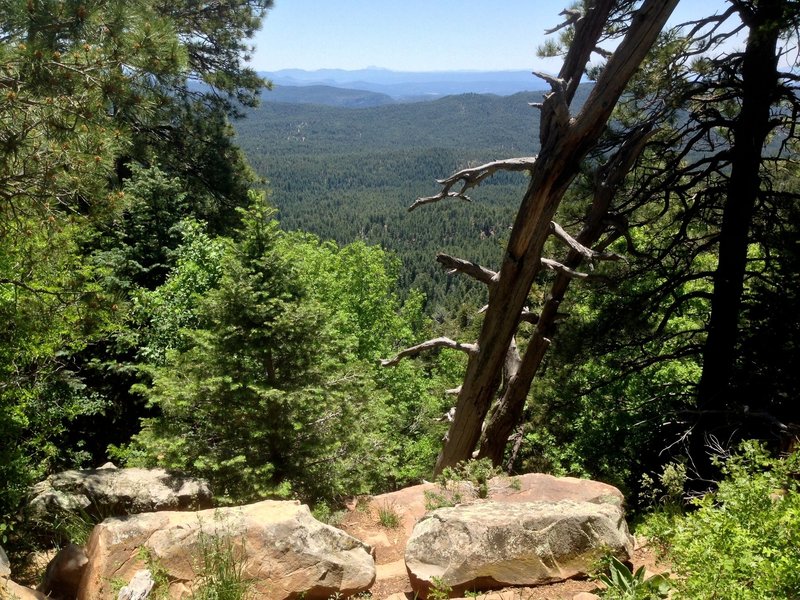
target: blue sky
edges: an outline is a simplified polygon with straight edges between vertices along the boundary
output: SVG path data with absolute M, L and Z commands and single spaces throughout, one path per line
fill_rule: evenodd
M 275 7 L 268 13 L 263 27 L 254 40 L 257 49 L 251 64 L 259 71 L 273 71 L 286 68 L 318 69 L 323 68 L 357 69 L 373 66 L 402 71 L 478 70 L 525 70 L 530 69 L 557 70 L 559 63 L 552 61 L 544 63 L 536 57 L 536 49 L 544 39 L 543 30 L 560 22 L 558 14 L 570 1 L 546 0 L 275 0 Z M 722 0 L 681 0 L 675 16 L 680 21 L 696 17 L 711 8 L 718 10 L 725 4 Z

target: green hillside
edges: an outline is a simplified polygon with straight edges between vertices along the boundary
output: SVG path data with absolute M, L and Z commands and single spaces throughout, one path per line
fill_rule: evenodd
M 382 245 L 398 254 L 403 264 L 400 275 L 402 288 L 418 287 L 427 294 L 431 312 L 460 305 L 467 295 L 471 302 L 480 302 L 482 291 L 461 280 L 449 280 L 434 260 L 437 252 L 450 253 L 496 267 L 506 234 L 526 184 L 524 175 L 501 175 L 472 193 L 473 203 L 446 202 L 409 213 L 406 208 L 419 196 L 437 193 L 436 180 L 458 169 L 501 158 L 537 154 L 538 111 L 528 104 L 541 100 L 541 93 L 522 93 L 505 97 L 473 94 L 450 96 L 437 101 L 398 104 L 358 109 L 308 104 L 265 102 L 236 124 L 238 141 L 258 174 L 268 179 L 282 227 L 289 230 L 301 229 L 345 243 L 358 239 Z

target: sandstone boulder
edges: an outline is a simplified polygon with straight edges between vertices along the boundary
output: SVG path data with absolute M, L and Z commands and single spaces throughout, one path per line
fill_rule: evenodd
M 326 598 L 338 592 L 347 595 L 368 590 L 375 578 L 375 566 L 369 547 L 341 531 L 315 520 L 307 507 L 296 502 L 263 501 L 252 505 L 195 512 L 157 512 L 107 519 L 95 527 L 88 543 L 89 565 L 82 580 L 78 600 L 104 600 L 113 598 L 114 580 L 129 582 L 136 572 L 154 564 L 169 580 L 169 598 L 186 598 L 190 596 L 192 584 L 199 584 L 202 576 L 201 556 L 209 541 L 221 541 L 223 548 L 229 548 L 242 568 L 242 578 L 251 582 L 254 596 L 266 600 L 279 600 L 302 596 L 310 600 Z
M 449 484 L 447 491 L 435 483 L 426 483 L 373 497 L 366 508 L 376 513 L 380 508 L 390 508 L 399 516 L 400 526 L 392 532 L 392 540 L 367 539 L 368 533 L 359 522 L 362 509 L 354 503 L 342 526 L 352 534 L 377 548 L 380 563 L 383 550 L 405 541 L 397 538 L 402 536 L 409 537 L 418 521 L 429 511 L 430 500 L 448 495 L 452 499 L 456 491 L 460 503 L 480 501 L 476 490 L 467 481 L 456 484 Z M 624 498 L 621 492 L 613 486 L 596 481 L 571 477 L 556 477 L 546 474 L 532 473 L 511 477 L 501 476 L 493 478 L 488 482 L 488 500 L 505 503 L 570 500 L 580 502 L 601 503 L 622 506 Z
M 212 507 L 211 490 L 205 481 L 168 472 L 163 469 L 122 469 L 110 468 L 104 465 L 101 469 L 64 471 L 53 475 L 32 487 L 33 499 L 30 504 L 32 516 L 40 520 L 47 520 L 50 515 L 66 512 L 85 512 L 93 516 L 102 518 L 121 515 L 164 510 L 198 510 Z
M 116 600 L 146 600 L 149 596 L 155 584 L 152 574 L 149 570 L 145 569 L 136 572 L 128 585 L 121 588 L 119 592 Z
M 31 589 L 24 586 L 19 585 L 12 581 L 6 579 L 0 578 L 0 600 L 50 600 L 49 598 L 40 592 Z
M 88 562 L 88 558 L 83 548 L 75 544 L 68 544 L 57 553 L 47 566 L 42 582 L 36 589 L 53 598 L 60 598 L 72 600 L 76 597 L 81 578 Z
M 405 561 L 413 589 L 424 596 L 429 591 L 433 577 L 438 577 L 458 594 L 466 590 L 539 585 L 587 575 L 595 561 L 604 553 L 611 553 L 622 560 L 629 560 L 633 550 L 633 540 L 628 532 L 621 506 L 611 503 L 565 501 L 556 502 L 537 502 L 505 503 L 490 501 L 439 509 L 429 514 L 416 525 L 406 547 Z
M 6 553 L 0 545 L 0 579 L 6 579 L 10 577 L 11 570 L 10 569 L 10 563 Z

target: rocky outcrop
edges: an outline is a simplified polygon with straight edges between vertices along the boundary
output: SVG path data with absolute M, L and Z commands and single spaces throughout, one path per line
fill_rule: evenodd
M 327 598 L 337 592 L 347 595 L 368 590 L 375 578 L 375 566 L 369 547 L 341 531 L 315 520 L 307 507 L 296 502 L 263 501 L 253 505 L 196 512 L 159 512 L 107 519 L 94 528 L 88 544 L 89 566 L 83 577 L 78 596 L 78 600 L 103 600 L 113 598 L 114 581 L 128 583 L 136 572 L 154 564 L 169 580 L 169 598 L 188 597 L 193 584 L 198 583 L 202 575 L 199 559 L 208 540 L 221 540 L 224 548 L 229 548 L 242 568 L 242 577 L 252 583 L 254 596 L 268 600 L 279 600 L 302 596 L 310 600 Z
M 503 503 L 510 503 L 569 500 L 579 502 L 601 503 L 622 506 L 624 498 L 621 492 L 613 486 L 596 481 L 571 477 L 556 477 L 546 474 L 533 473 L 511 477 L 501 476 L 493 478 L 488 482 L 488 500 Z M 400 526 L 393 534 L 391 541 L 384 536 L 385 543 L 360 528 L 358 522 L 358 512 L 355 503 L 351 508 L 350 514 L 346 516 L 343 525 L 346 530 L 377 548 L 379 561 L 384 549 L 403 543 L 405 539 L 398 539 L 398 534 L 404 535 L 406 539 L 411 535 L 415 525 L 429 510 L 432 498 L 441 497 L 454 499 L 453 491 L 458 493 L 458 503 L 467 503 L 480 500 L 476 491 L 469 482 L 450 483 L 447 490 L 435 483 L 426 483 L 373 497 L 366 508 L 375 512 L 382 508 L 390 508 L 399 516 Z
M 52 600 L 40 592 L 31 589 L 17 584 L 12 581 L 6 579 L 0 578 L 0 600 Z
M 439 509 L 429 514 L 416 525 L 406 547 L 406 565 L 414 590 L 424 595 L 429 591 L 433 577 L 437 577 L 457 593 L 467 590 L 500 588 L 506 586 L 533 586 L 587 575 L 593 563 L 604 553 L 611 553 L 623 560 L 628 560 L 633 550 L 633 541 L 628 532 L 621 507 L 612 503 L 579 502 L 565 500 L 557 502 L 537 502 L 505 503 L 490 501 Z
M 152 573 L 149 570 L 145 569 L 136 572 L 130 582 L 125 586 L 120 589 L 116 600 L 146 600 L 149 596 L 155 584 Z
M 145 512 L 169 510 L 198 510 L 212 507 L 211 490 L 205 481 L 168 472 L 163 469 L 115 469 L 105 465 L 101 469 L 67 471 L 55 474 L 32 488 L 33 498 L 30 504 L 31 514 L 37 520 L 47 520 L 50 515 L 66 512 L 85 512 L 91 516 L 100 518 Z
M 72 599 L 76 597 L 78 588 L 84 571 L 88 562 L 87 556 L 83 548 L 75 544 L 68 544 L 57 553 L 47 566 L 42 582 L 36 589 L 41 592 L 54 598 Z
M 0 545 L 0 579 L 6 579 L 10 577 L 11 570 L 10 569 L 10 563 L 7 555 L 2 547 Z

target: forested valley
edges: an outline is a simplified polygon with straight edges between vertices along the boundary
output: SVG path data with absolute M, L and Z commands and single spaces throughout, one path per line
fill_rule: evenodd
M 206 478 L 221 506 L 269 498 L 297 498 L 327 516 L 351 497 L 399 489 L 475 459 L 500 473 L 540 472 L 598 479 L 621 488 L 641 525 L 684 570 L 680 597 L 697 598 L 717 571 L 708 547 L 747 560 L 748 597 L 794 598 L 800 591 L 798 459 L 800 366 L 800 179 L 797 136 L 799 4 L 792 0 L 730 0 L 722 13 L 670 29 L 663 26 L 675 2 L 590 0 L 552 19 L 566 19 L 540 53 L 565 58 L 561 74 L 540 74 L 546 90 L 505 96 L 466 94 L 429 101 L 358 107 L 260 100 L 271 91 L 245 60 L 250 39 L 272 6 L 271 0 L 232 0 L 194 1 L 16 0 L 0 4 L 0 544 L 22 555 L 45 535 L 25 514 L 30 485 L 61 469 L 95 467 L 110 459 L 122 466 L 162 467 Z M 731 561 L 720 566 L 720 581 L 734 582 L 744 567 Z
M 369 244 L 378 244 L 397 255 L 403 263 L 399 275 L 400 290 L 418 289 L 425 294 L 428 313 L 443 320 L 467 303 L 472 313 L 484 291 L 467 280 L 448 277 L 432 258 L 440 251 L 466 256 L 485 265 L 499 261 L 526 180 L 523 174 L 499 174 L 486 182 L 475 202 L 434 206 L 425 211 L 407 212 L 414 199 L 429 194 L 435 181 L 462 167 L 478 165 L 503 156 L 531 156 L 537 153 L 538 114 L 528 103 L 541 100 L 542 91 L 502 97 L 476 94 L 452 96 L 439 100 L 366 108 L 345 108 L 311 104 L 265 102 L 248 112 L 247 118 L 236 122 L 237 140 L 257 174 L 266 179 L 283 228 L 305 230 L 340 243 L 363 240 Z M 542 85 L 531 75 L 531 85 Z M 307 88 L 295 88 L 296 95 Z

